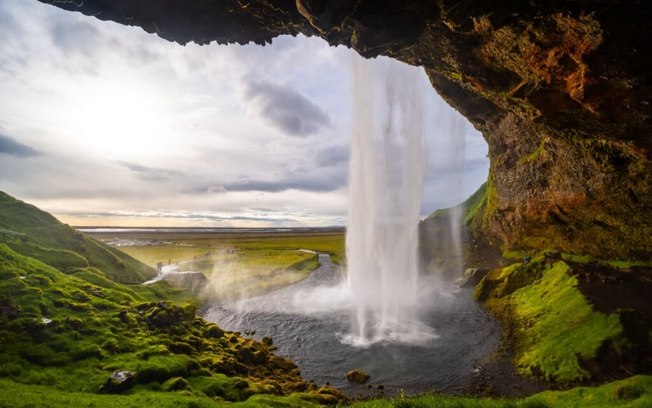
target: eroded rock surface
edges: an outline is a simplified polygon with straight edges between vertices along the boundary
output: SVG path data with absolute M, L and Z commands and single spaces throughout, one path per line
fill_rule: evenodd
M 332 44 L 345 44 L 367 57 L 383 54 L 425 68 L 436 91 L 480 129 L 488 143 L 491 162 L 486 208 L 476 216 L 475 225 L 504 247 L 549 248 L 610 258 L 649 258 L 652 254 L 652 166 L 650 162 L 652 97 L 652 58 L 648 57 L 652 36 L 648 27 L 652 14 L 652 3 L 641 1 L 569 1 L 487 2 L 478 0 L 425 2 L 420 1 L 320 0 L 253 0 L 197 1 L 161 0 L 154 3 L 129 0 L 92 0 L 78 1 L 40 0 L 63 8 L 137 27 L 176 42 L 264 43 L 281 34 L 319 35 Z

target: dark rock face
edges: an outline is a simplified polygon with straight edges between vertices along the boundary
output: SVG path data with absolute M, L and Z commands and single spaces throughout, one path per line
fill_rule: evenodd
M 652 58 L 648 58 L 652 36 L 648 26 L 652 13 L 652 3 L 643 1 L 568 1 L 488 2 L 475 0 L 426 2 L 378 0 L 252 0 L 198 1 L 162 0 L 153 3 L 124 0 L 94 0 L 76 1 L 40 0 L 67 9 L 139 27 L 176 42 L 264 43 L 281 34 L 320 35 L 332 44 L 345 44 L 367 57 L 383 54 L 425 68 L 436 91 L 480 129 L 489 144 L 491 165 L 486 208 L 477 221 L 487 236 L 505 247 L 550 248 L 608 258 L 649 258 L 652 254 L 652 166 L 650 159 L 652 100 Z

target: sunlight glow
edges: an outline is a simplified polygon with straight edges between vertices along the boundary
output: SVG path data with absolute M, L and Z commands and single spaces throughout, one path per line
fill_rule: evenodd
M 107 158 L 141 157 L 142 155 L 156 153 L 161 150 L 167 138 L 166 114 L 160 99 L 160 93 L 136 83 L 122 81 L 118 83 L 98 81 L 84 87 L 84 91 L 72 101 L 67 119 L 71 135 L 79 145 Z

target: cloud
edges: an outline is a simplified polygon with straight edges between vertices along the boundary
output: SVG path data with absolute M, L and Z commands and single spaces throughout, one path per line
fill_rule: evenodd
M 39 156 L 40 152 L 7 136 L 0 134 L 0 154 L 5 154 L 17 157 L 26 158 Z
M 147 167 L 139 164 L 121 161 L 115 161 L 115 163 L 120 165 L 136 173 L 137 177 L 143 180 L 149 181 L 162 182 L 167 181 L 174 177 L 181 175 L 181 172 L 174 170 Z
M 283 86 L 267 82 L 253 82 L 245 84 L 242 96 L 247 106 L 247 110 L 287 135 L 303 137 L 317 133 L 322 129 L 330 126 L 330 120 L 327 114 L 316 104 L 300 93 L 288 86 Z
M 88 23 L 73 20 L 68 22 L 60 21 L 51 26 L 50 33 L 53 43 L 65 53 L 79 53 L 87 57 L 92 57 L 94 54 L 98 45 L 98 38 L 99 32 L 97 28 Z
M 210 186 L 204 190 L 211 193 L 240 192 L 272 192 L 270 193 L 283 192 L 289 190 L 294 190 L 314 192 L 330 192 L 346 185 L 346 179 L 333 178 L 331 179 L 318 180 L 304 179 L 294 179 L 277 181 L 255 180 L 251 180 Z
M 331 167 L 348 164 L 350 154 L 348 146 L 332 146 L 326 148 L 318 153 L 315 159 L 315 164 L 321 167 Z

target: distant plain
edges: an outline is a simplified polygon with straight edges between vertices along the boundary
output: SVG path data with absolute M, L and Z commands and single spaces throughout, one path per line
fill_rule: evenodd
M 211 282 L 214 296 L 228 298 L 258 294 L 279 287 L 294 283 L 302 279 L 319 266 L 318 253 L 328 253 L 334 262 L 341 265 L 345 259 L 344 229 L 293 229 L 289 230 L 251 229 L 214 230 L 210 229 L 104 229 L 99 228 L 85 231 L 89 235 L 119 249 L 144 263 L 156 268 L 160 262 L 163 267 L 171 265 L 178 271 L 195 271 L 204 273 Z

